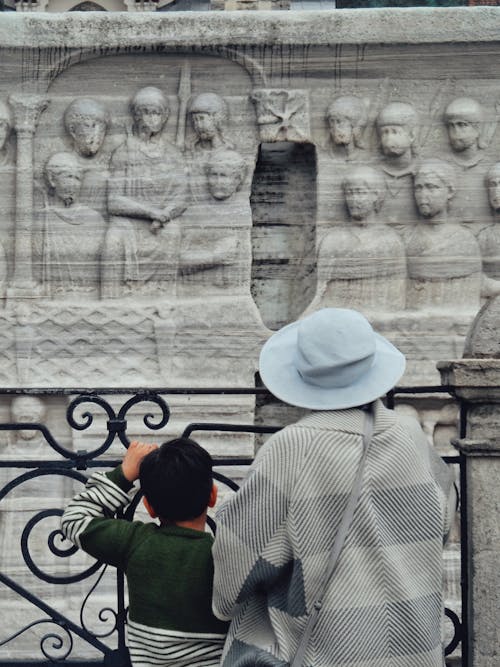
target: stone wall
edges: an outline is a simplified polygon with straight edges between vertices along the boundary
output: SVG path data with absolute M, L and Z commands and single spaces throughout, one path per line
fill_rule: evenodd
M 357 307 L 408 356 L 404 385 L 437 384 L 436 360 L 460 357 L 469 325 L 486 297 L 500 292 L 500 133 L 497 128 L 500 111 L 500 10 L 486 9 L 247 13 L 3 15 L 0 24 L 0 383 L 9 387 L 254 386 L 259 348 L 273 330 L 320 306 Z M 221 400 L 177 398 L 171 433 L 189 421 L 282 422 L 291 417 L 271 404 L 241 396 Z M 454 407 L 425 396 L 418 404 L 429 438 L 444 444 L 457 427 Z M 253 454 L 254 439 L 241 434 L 230 440 L 207 440 L 215 453 Z M 48 402 L 40 407 L 32 404 L 30 417 L 40 409 L 61 429 L 63 405 Z M 35 445 L 4 437 L 1 446 L 23 457 Z M 0 413 L 15 418 L 15 404 L 3 398 Z M 29 491 L 22 512 L 38 502 L 36 493 Z

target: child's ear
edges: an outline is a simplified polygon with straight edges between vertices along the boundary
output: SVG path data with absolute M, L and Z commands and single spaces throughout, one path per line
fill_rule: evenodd
M 208 507 L 214 507 L 217 501 L 218 489 L 217 484 L 213 483 L 209 498 Z
M 151 518 L 157 518 L 157 515 L 154 509 L 146 497 L 147 496 L 143 496 L 143 503 L 145 507 Z

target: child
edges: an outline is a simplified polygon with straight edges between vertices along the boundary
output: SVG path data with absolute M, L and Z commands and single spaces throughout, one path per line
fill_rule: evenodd
M 211 611 L 213 568 L 211 549 L 213 538 L 204 531 L 208 507 L 216 505 L 217 489 L 212 478 L 212 460 L 209 453 L 189 438 L 179 438 L 159 446 L 132 442 L 120 466 L 108 473 L 97 472 L 89 480 L 84 490 L 70 502 L 62 518 L 62 533 L 79 547 L 99 560 L 121 569 L 127 576 L 129 597 L 128 645 L 133 666 L 170 665 L 177 667 L 210 667 L 219 665 L 227 624 L 217 619 Z M 151 517 L 159 519 L 160 524 L 110 518 L 131 501 L 127 494 L 136 479 L 140 479 L 146 508 Z

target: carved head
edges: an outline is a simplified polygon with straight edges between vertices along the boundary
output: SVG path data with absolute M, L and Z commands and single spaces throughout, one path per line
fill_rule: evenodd
M 417 135 L 417 131 L 418 117 L 416 112 L 410 104 L 401 102 L 392 102 L 382 109 L 377 117 L 376 124 L 382 152 L 386 157 L 398 157 L 402 156 L 410 150 L 413 151 Z
M 367 115 L 365 105 L 361 99 L 353 96 L 344 96 L 334 100 L 328 108 L 327 115 L 332 140 L 335 145 L 349 145 L 352 141 L 357 147 L 361 146 L 362 134 L 367 122 Z
M 232 196 L 241 186 L 245 177 L 247 169 L 246 162 L 240 154 L 233 150 L 219 150 L 212 154 L 210 159 L 205 166 L 205 170 L 207 178 L 207 183 L 209 191 L 214 198 L 218 200 L 225 200 Z
M 11 414 L 13 423 L 42 423 L 46 413 L 45 406 L 40 398 L 33 396 L 16 396 L 11 403 Z M 35 430 L 24 430 L 18 431 L 19 436 L 24 440 L 33 440 L 39 432 Z
M 190 102 L 188 109 L 188 113 L 190 117 L 193 128 L 199 138 L 204 141 L 211 140 L 222 133 L 222 128 L 227 121 L 229 116 L 228 106 L 224 99 L 220 96 L 214 93 L 202 93 L 193 98 Z
M 11 131 L 12 125 L 12 115 L 9 107 L 4 102 L 0 101 L 0 152 L 4 148 L 6 144 Z
M 168 120 L 170 110 L 167 98 L 161 90 L 155 87 L 149 86 L 138 91 L 130 102 L 130 108 L 134 123 L 135 128 L 141 132 L 145 132 L 151 135 L 155 135 L 160 133 Z
M 481 106 L 475 99 L 463 97 L 453 100 L 447 107 L 444 114 L 444 121 L 447 127 L 449 139 L 451 146 L 454 151 L 460 152 L 472 147 L 481 147 L 480 142 L 481 128 L 484 121 L 484 114 Z
M 444 161 L 436 159 L 429 159 L 424 162 L 418 167 L 414 177 L 414 193 L 416 204 L 421 215 L 425 218 L 430 219 L 446 211 L 450 202 L 456 191 L 456 177 L 452 165 Z
M 82 168 L 76 156 L 70 153 L 56 153 L 50 157 L 45 166 L 45 174 L 51 193 L 63 202 L 65 206 L 71 206 L 77 199 L 80 191 L 82 176 Z
M 369 166 L 357 166 L 349 171 L 342 182 L 342 186 L 348 211 L 352 219 L 357 220 L 364 220 L 369 217 L 372 213 L 377 212 L 381 209 L 386 193 L 386 185 L 385 180 L 382 174 Z
M 485 181 L 488 192 L 489 201 L 491 206 L 495 212 L 500 212 L 500 161 L 491 167 L 486 176 Z
M 104 140 L 109 121 L 109 114 L 103 105 L 99 102 L 91 98 L 80 98 L 74 100 L 66 109 L 64 115 L 64 124 L 67 131 L 74 143 L 75 148 L 79 154 L 85 157 L 90 157 L 96 154 L 101 147 Z

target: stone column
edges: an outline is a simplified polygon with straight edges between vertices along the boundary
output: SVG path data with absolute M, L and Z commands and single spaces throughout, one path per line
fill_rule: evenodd
M 499 615 L 500 593 L 500 380 L 500 358 L 477 358 L 438 363 L 443 384 L 451 386 L 451 390 L 467 407 L 467 438 L 458 441 L 458 448 L 466 458 L 466 498 L 468 549 L 468 571 L 469 667 L 498 667 L 500 659 L 500 632 Z
M 32 94 L 14 94 L 9 97 L 9 102 L 14 114 L 14 124 L 17 140 L 16 173 L 16 205 L 15 228 L 14 263 L 14 272 L 9 293 L 10 297 L 21 296 L 29 297 L 36 295 L 36 285 L 33 278 L 32 257 L 32 236 L 34 205 L 33 187 L 34 181 L 34 136 L 40 115 L 48 104 L 48 100 L 44 97 Z

